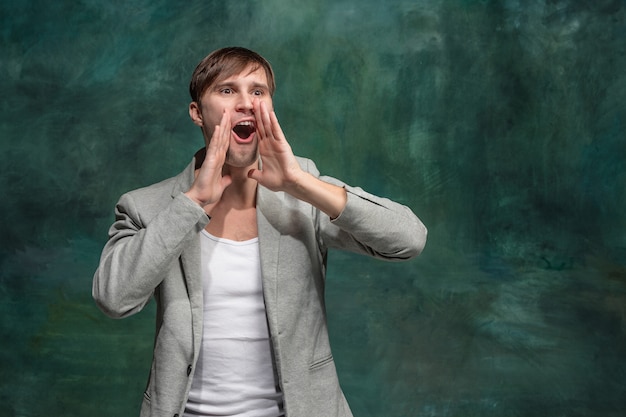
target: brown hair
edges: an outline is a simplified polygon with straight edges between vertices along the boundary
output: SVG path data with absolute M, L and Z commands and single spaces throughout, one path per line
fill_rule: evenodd
M 189 88 L 190 95 L 193 101 L 199 102 L 202 96 L 206 90 L 217 82 L 232 76 L 238 74 L 251 64 L 254 71 L 260 67 L 264 69 L 266 73 L 270 95 L 273 95 L 275 88 L 275 82 L 273 70 L 269 62 L 258 53 L 242 47 L 227 47 L 215 51 L 206 56 L 197 66 L 193 72 Z

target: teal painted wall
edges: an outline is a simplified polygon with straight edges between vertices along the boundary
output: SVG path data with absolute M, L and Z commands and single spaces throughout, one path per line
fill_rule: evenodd
M 203 140 L 187 116 L 187 84 L 195 64 L 209 51 L 227 45 L 243 45 L 263 53 L 276 68 L 278 87 L 274 106 L 296 153 L 313 158 L 323 172 L 410 205 L 429 227 L 429 242 L 421 258 L 407 264 L 387 264 L 340 253 L 331 255 L 328 294 L 331 334 L 342 385 L 357 417 L 467 416 L 621 416 L 626 400 L 626 194 L 626 2 L 622 0 L 576 1 L 348 0 L 184 1 L 66 1 L 4 0 L 0 5 L 0 268 L 0 416 L 104 416 L 137 414 L 149 367 L 154 307 L 130 319 L 115 322 L 101 314 L 90 299 L 91 279 L 120 193 L 173 175 L 184 167 Z

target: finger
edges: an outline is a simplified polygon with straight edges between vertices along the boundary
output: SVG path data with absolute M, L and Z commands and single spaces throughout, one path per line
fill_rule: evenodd
M 274 133 L 273 135 L 275 139 L 280 140 L 286 140 L 286 138 L 279 123 L 276 115 L 274 111 L 272 111 L 269 115 L 269 116 L 271 123 L 272 129 Z
M 264 128 L 266 133 L 266 137 L 275 139 L 274 136 L 272 126 L 272 122 L 270 116 L 270 114 L 268 110 L 267 105 L 265 102 L 260 102 L 261 118 L 262 119 Z
M 262 103 L 259 99 L 255 99 L 253 103 L 255 118 L 256 128 L 259 135 L 259 139 L 263 140 L 263 139 L 267 138 L 270 132 L 268 131 L 269 124 L 267 124 L 263 115 L 263 110 Z
M 286 139 L 278 121 L 277 117 L 274 111 L 269 111 L 267 104 L 265 102 L 261 102 L 259 105 L 261 112 L 263 123 L 264 128 L 266 131 L 266 136 L 274 139 L 279 141 L 282 140 L 286 140 Z
M 259 100 L 259 113 L 260 117 L 259 117 L 263 131 L 263 135 L 265 138 L 276 139 L 274 136 L 275 133 L 272 126 L 272 122 L 270 116 L 270 112 L 268 109 L 268 104 L 265 102 Z
M 250 169 L 247 174 L 249 178 L 256 180 L 257 182 L 260 180 L 261 176 L 261 171 L 257 169 Z
M 228 146 L 231 132 L 230 119 L 230 115 L 228 112 L 224 111 L 219 127 L 219 144 L 221 149 Z
M 230 116 L 225 112 L 222 117 L 220 124 L 214 127 L 214 131 L 209 143 L 207 154 L 213 155 L 211 157 L 221 161 L 224 159 L 228 149 L 230 134 Z
M 222 191 L 223 190 L 229 186 L 232 182 L 232 177 L 229 175 L 225 175 L 220 178 L 220 183 L 222 187 Z

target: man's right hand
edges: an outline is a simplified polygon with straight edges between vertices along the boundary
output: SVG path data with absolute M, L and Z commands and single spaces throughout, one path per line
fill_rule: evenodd
M 223 168 L 229 146 L 231 133 L 230 122 L 230 116 L 225 110 L 220 123 L 221 124 L 216 126 L 206 151 L 206 155 L 201 167 L 196 173 L 196 177 L 190 189 L 184 194 L 204 208 L 219 201 L 224 191 L 232 182 L 230 175 L 223 175 Z

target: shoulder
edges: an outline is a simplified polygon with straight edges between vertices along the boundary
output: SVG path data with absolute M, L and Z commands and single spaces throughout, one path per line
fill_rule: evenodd
M 169 197 L 174 197 L 188 189 L 193 181 L 193 167 L 193 162 L 177 175 L 147 186 L 130 191 L 123 195 L 128 196 L 137 201 L 144 201 L 149 204 L 154 202 L 154 200 L 169 200 Z
M 119 199 L 117 206 L 118 210 L 126 212 L 135 212 L 139 215 L 147 217 L 152 217 L 168 205 L 176 194 L 177 184 L 179 183 L 178 176 L 175 176 L 150 185 L 129 191 L 123 194 Z
M 143 199 L 160 196 L 164 194 L 170 195 L 173 189 L 174 185 L 176 181 L 176 177 L 172 177 L 153 184 L 129 191 L 124 194 L 130 195 L 136 199 Z

